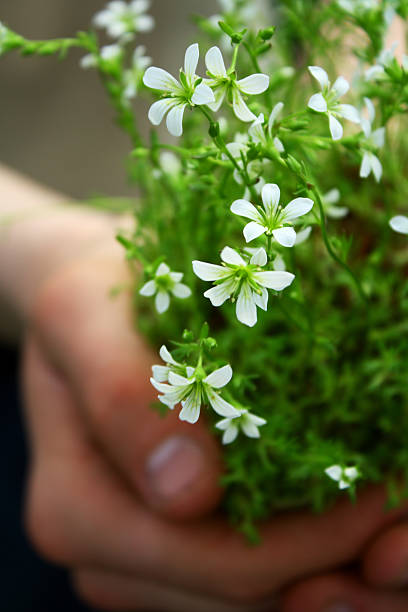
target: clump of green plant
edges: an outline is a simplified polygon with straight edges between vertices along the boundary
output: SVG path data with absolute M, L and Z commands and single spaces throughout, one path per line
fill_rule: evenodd
M 65 54 L 72 46 L 86 50 L 81 66 L 98 70 L 116 112 L 119 125 L 129 134 L 132 146 L 128 162 L 130 174 L 142 193 L 131 205 L 135 220 L 133 232 L 117 236 L 135 267 L 134 303 L 138 328 L 160 352 L 162 363 L 153 367 L 151 382 L 166 413 L 171 408 L 191 424 L 204 417 L 225 446 L 224 505 L 232 521 L 251 538 L 255 538 L 254 524 L 277 510 L 300 507 L 322 510 L 344 488 L 353 498 L 360 483 L 387 482 L 391 503 L 407 493 L 408 367 L 408 240 L 408 184 L 404 171 L 408 161 L 407 113 L 408 95 L 408 57 L 396 58 L 396 47 L 386 48 L 385 38 L 394 19 L 408 17 L 407 0 L 283 0 L 274 14 L 261 14 L 257 3 L 244 0 L 220 0 L 222 14 L 209 18 L 195 17 L 206 66 L 198 71 L 199 43 L 190 44 L 177 78 L 153 64 L 142 46 L 134 47 L 135 36 L 154 27 L 147 0 L 113 1 L 95 17 L 94 26 L 105 28 L 115 43 L 102 47 L 94 29 L 67 40 L 29 41 L 3 25 L 0 40 L 2 54 L 15 49 L 26 55 Z M 155 127 L 164 121 L 173 139 L 153 128 L 148 143 L 141 136 L 132 101 L 137 96 L 155 99 L 146 114 Z M 338 58 L 347 58 L 352 72 L 348 80 L 339 74 Z M 403 491 L 395 483 L 403 477 Z

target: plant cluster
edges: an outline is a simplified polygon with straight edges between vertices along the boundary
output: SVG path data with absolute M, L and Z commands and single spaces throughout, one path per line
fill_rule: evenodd
M 195 17 L 200 42 L 189 45 L 177 78 L 147 57 L 143 46 L 135 46 L 135 37 L 153 27 L 148 0 L 113 0 L 94 19 L 94 27 L 105 28 L 114 43 L 102 46 L 94 28 L 71 39 L 31 42 L 3 25 L 0 37 L 2 53 L 17 49 L 24 54 L 64 54 L 71 46 L 86 50 L 81 66 L 98 70 L 117 114 L 118 123 L 130 136 L 129 174 L 141 189 L 131 208 L 135 219 L 133 232 L 117 236 L 135 270 L 134 302 L 138 328 L 160 352 L 162 364 L 153 367 L 152 382 L 163 410 L 179 410 L 179 418 L 194 424 L 201 416 L 222 440 L 225 459 L 225 506 L 232 521 L 250 537 L 255 537 L 254 523 L 277 510 L 305 506 L 321 511 L 344 488 L 353 496 L 360 482 L 387 482 L 390 502 L 398 500 L 400 478 L 406 484 L 408 458 L 406 435 L 408 428 L 408 241 L 408 195 L 404 169 L 408 161 L 408 56 L 397 56 L 398 46 L 387 47 L 386 39 L 394 20 L 408 18 L 407 0 L 282 0 L 274 13 L 261 15 L 258 3 L 241 0 L 220 0 L 220 14 L 209 18 Z M 132 101 L 135 96 L 155 98 L 145 112 L 153 127 L 165 122 L 168 131 L 152 129 L 148 143 L 142 138 Z M 206 65 L 199 67 L 200 49 Z M 337 74 L 347 68 L 347 79 Z

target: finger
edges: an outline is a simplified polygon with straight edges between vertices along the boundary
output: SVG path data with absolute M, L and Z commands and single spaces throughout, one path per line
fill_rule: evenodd
M 220 519 L 203 520 L 199 523 L 170 523 L 141 506 L 93 445 L 84 429 L 69 388 L 53 372 L 33 343 L 28 348 L 25 362 L 26 393 L 34 441 L 34 476 L 32 480 L 30 502 L 30 531 L 43 553 L 56 561 L 73 566 L 101 566 L 117 573 L 129 573 L 164 584 L 236 602 L 253 603 L 268 598 L 281 587 L 309 573 L 317 573 L 354 559 L 377 530 L 396 517 L 395 513 L 384 514 L 385 493 L 378 489 L 371 489 L 363 493 L 357 506 L 345 499 L 324 515 L 296 513 L 277 516 L 261 531 L 262 545 L 255 547 L 248 546 L 245 540 Z
M 109 291 L 124 279 L 123 263 L 101 259 L 74 267 L 64 280 L 56 279 L 41 296 L 36 311 L 36 326 L 41 331 L 40 340 L 52 354 L 57 365 L 72 383 L 93 431 L 112 460 L 148 504 L 168 516 L 178 518 L 202 515 L 217 505 L 220 496 L 219 477 L 221 471 L 218 447 L 203 419 L 194 426 L 180 421 L 173 412 L 162 418 L 149 407 L 156 396 L 149 381 L 152 363 L 157 360 L 132 329 L 131 299 L 123 293 L 115 299 L 109 297 Z
M 91 605 L 102 610 L 142 610 L 146 612 L 192 612 L 277 612 L 276 604 L 272 599 L 262 603 L 250 605 L 233 604 L 178 589 L 168 587 L 138 578 L 101 570 L 87 568 L 78 570 L 73 573 L 73 584 L 79 595 Z
M 371 544 L 365 552 L 363 559 L 363 573 L 365 578 L 370 584 L 385 587 L 399 587 L 408 586 L 408 523 L 402 522 L 390 527 L 379 535 Z
M 406 612 L 408 608 L 408 594 L 401 592 L 392 592 L 371 588 L 355 577 L 340 573 L 315 577 L 304 581 L 290 589 L 283 598 L 281 612 Z

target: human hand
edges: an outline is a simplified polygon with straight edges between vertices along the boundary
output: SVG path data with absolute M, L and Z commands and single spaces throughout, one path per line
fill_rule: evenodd
M 132 329 L 127 294 L 111 300 L 107 294 L 114 285 L 129 280 L 122 258 L 108 252 L 81 259 L 59 271 L 39 290 L 26 347 L 23 379 L 33 454 L 27 506 L 27 523 L 32 539 L 45 556 L 72 569 L 77 590 L 98 608 L 185 611 L 272 610 L 274 593 L 299 578 L 336 567 L 355 559 L 376 530 L 394 520 L 396 513 L 383 514 L 383 495 L 377 488 L 364 492 L 357 508 L 345 499 L 323 517 L 301 512 L 277 516 L 262 531 L 263 545 L 252 548 L 218 516 L 205 517 L 217 504 L 220 494 L 217 484 L 220 468 L 219 450 L 203 423 L 193 426 L 179 421 L 173 412 L 162 420 L 148 407 L 154 393 L 148 381 L 153 358 Z M 158 460 L 151 462 L 152 452 L 165 443 Z M 174 451 L 180 441 L 189 457 Z

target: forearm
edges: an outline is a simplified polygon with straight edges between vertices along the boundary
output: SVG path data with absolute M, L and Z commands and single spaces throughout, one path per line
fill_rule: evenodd
M 114 232 L 118 222 L 114 216 L 70 203 L 68 198 L 36 183 L 0 165 L 0 337 L 15 340 L 22 330 L 39 287 L 56 269 L 88 252 L 106 245 L 114 244 Z

